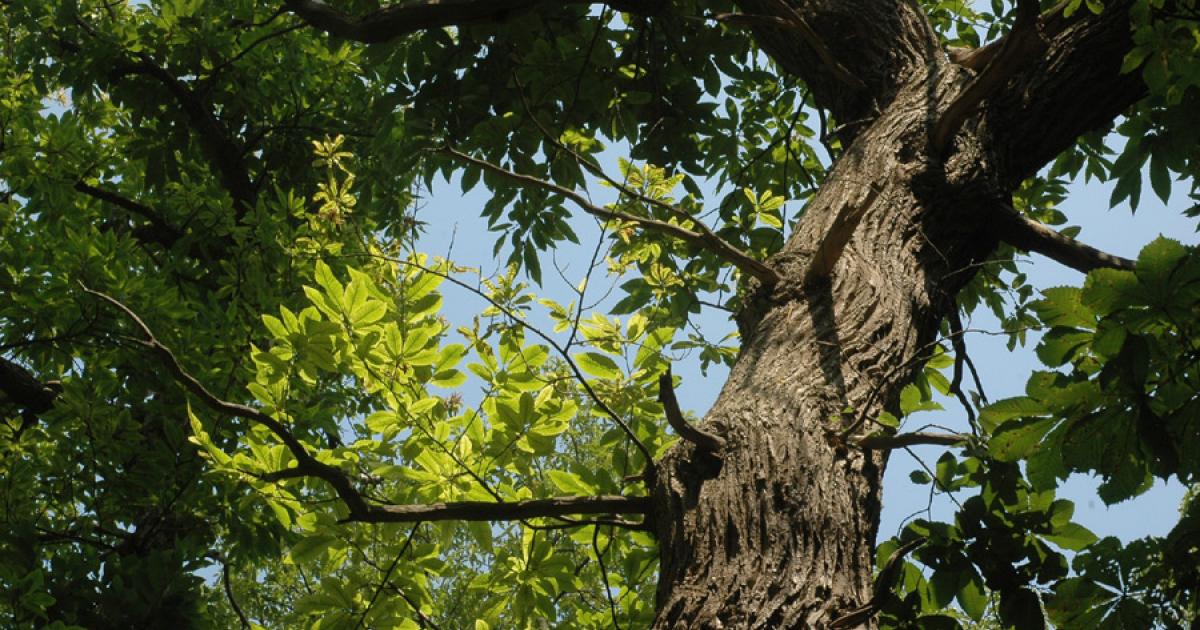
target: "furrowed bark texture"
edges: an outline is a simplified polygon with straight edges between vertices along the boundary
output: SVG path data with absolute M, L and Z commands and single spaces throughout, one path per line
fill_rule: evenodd
M 683 442 L 660 461 L 653 498 L 661 564 L 656 628 L 819 628 L 870 600 L 885 454 L 846 446 L 837 434 L 861 418 L 870 419 L 897 404 L 900 390 L 921 367 L 958 292 L 999 243 L 986 209 L 1010 202 L 1014 186 L 1088 130 L 1109 121 L 1142 94 L 1138 84 L 1117 75 L 1122 54 L 1128 48 L 1127 6 L 1115 3 L 1102 17 L 1082 16 L 1058 25 L 1047 37 L 1047 54 L 1009 78 L 1002 93 L 983 102 L 953 139 L 947 156 L 931 149 L 929 136 L 939 117 L 976 75 L 952 62 L 940 51 L 920 10 L 908 2 L 816 0 L 793 5 L 846 68 L 866 84 L 866 94 L 852 94 L 822 69 L 817 55 L 796 36 L 766 27 L 756 33 L 769 53 L 812 86 L 818 99 L 841 118 L 860 116 L 859 128 L 847 130 L 853 139 L 782 252 L 770 261 L 784 279 L 771 290 L 762 289 L 738 318 L 746 345 L 702 427 L 727 441 L 715 455 Z M 830 272 L 811 274 L 813 253 L 835 238 L 828 230 L 855 212 L 862 212 Z M 754 0 L 739 3 L 745 12 L 781 15 L 776 2 Z M 1085 116 L 1074 99 L 1083 92 L 1098 95 Z M 1096 67 L 1074 70 L 1083 58 Z

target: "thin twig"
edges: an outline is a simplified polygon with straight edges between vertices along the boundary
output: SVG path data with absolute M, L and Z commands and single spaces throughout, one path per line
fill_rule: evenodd
M 576 192 L 549 181 L 513 171 L 446 146 L 440 152 L 495 174 L 503 176 L 524 185 L 542 189 L 565 197 L 587 213 L 602 219 L 626 222 L 685 241 L 711 252 L 768 285 L 775 285 L 781 279 L 776 271 L 761 261 L 755 259 L 718 236 L 689 215 L 683 214 L 701 231 L 694 231 L 677 224 L 646 217 L 640 217 L 623 212 L 595 205 Z M 615 184 L 621 191 L 647 203 L 663 207 L 673 214 L 684 212 L 662 201 L 647 197 L 619 184 Z M 606 181 L 611 181 L 607 175 L 602 175 Z
M 409 549 L 414 538 L 415 533 L 422 523 L 417 521 L 412 527 L 404 543 L 392 562 L 387 568 L 379 585 L 376 589 L 360 617 L 356 625 L 356 629 L 363 627 L 366 618 L 382 591 L 389 583 L 391 575 L 403 556 Z
M 363 256 L 375 258 L 412 267 L 439 277 L 482 298 L 518 325 L 537 336 L 551 346 L 563 359 L 594 404 L 612 419 L 641 452 L 646 461 L 646 468 L 649 475 L 649 480 L 653 478 L 653 457 L 648 448 L 640 441 L 627 423 L 601 399 L 588 382 L 585 376 L 566 350 L 549 335 L 525 321 L 510 309 L 499 303 L 485 293 L 447 273 L 436 270 L 412 261 L 375 254 L 359 254 Z
M 613 626 L 617 630 L 622 630 L 620 626 L 615 602 L 612 597 L 611 589 L 608 578 L 606 566 L 603 558 L 603 554 L 598 544 L 599 526 L 593 528 L 592 545 L 596 555 L 604 587 L 604 591 L 609 605 Z
M 865 624 L 870 618 L 883 604 L 898 574 L 902 559 L 909 553 L 927 542 L 927 538 L 919 537 L 900 546 L 891 554 L 880 571 L 874 582 L 872 597 L 868 603 L 831 622 L 829 627 L 833 629 L 855 627 Z
M 969 359 L 963 332 L 963 326 L 957 306 L 953 306 L 947 316 L 950 330 L 950 340 L 955 353 L 952 378 L 949 389 L 956 397 L 966 412 L 969 425 L 973 435 L 978 436 L 979 432 L 975 410 L 961 388 L 964 365 Z

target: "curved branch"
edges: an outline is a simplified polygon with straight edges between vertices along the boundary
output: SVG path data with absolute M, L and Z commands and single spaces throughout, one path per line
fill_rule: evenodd
M 88 184 L 81 180 L 74 184 L 75 190 L 95 199 L 105 202 L 146 219 L 152 227 L 148 235 L 153 241 L 169 249 L 183 236 L 183 232 L 168 223 L 157 210 L 146 205 L 110 191 Z
M 251 628 L 252 626 L 236 599 L 232 589 L 231 578 L 231 572 L 229 564 L 224 555 L 219 552 L 213 552 L 206 554 L 206 556 L 221 563 L 222 567 L 222 579 L 223 587 L 229 603 L 232 609 L 239 620 L 242 628 L 245 629 Z
M 317 461 L 302 443 L 278 420 L 252 407 L 222 400 L 210 392 L 194 377 L 183 368 L 171 349 L 159 342 L 151 330 L 135 312 L 118 300 L 104 293 L 92 290 L 81 284 L 83 291 L 115 306 L 137 325 L 145 338 L 135 341 L 156 355 L 179 384 L 213 410 L 226 415 L 240 417 L 263 425 L 283 442 L 298 463 L 297 469 L 304 468 L 306 475 L 322 479 L 332 487 L 353 516 L 367 514 L 367 503 L 345 474 L 339 468 Z
M 726 440 L 719 436 L 695 427 L 684 418 L 674 393 L 671 372 L 669 368 L 659 376 L 659 392 L 658 399 L 662 403 L 669 425 L 684 439 L 692 442 L 702 449 L 711 452 L 719 451 L 725 446 Z
M 1101 268 L 1133 270 L 1135 266 L 1135 261 L 1105 252 L 1066 236 L 1040 223 L 1021 214 L 1010 206 L 997 207 L 994 213 L 995 223 L 1001 239 L 1013 246 L 1023 250 L 1038 253 L 1078 271 L 1085 273 Z
M 501 503 L 497 502 L 472 501 L 418 505 L 394 505 L 372 506 L 364 513 L 351 515 L 342 522 L 412 522 L 458 520 L 469 521 L 502 521 L 587 514 L 649 514 L 652 505 L 648 497 L 611 496 L 561 497 Z
M 919 537 L 900 546 L 891 554 L 877 576 L 874 585 L 872 597 L 868 603 L 831 622 L 829 627 L 834 629 L 856 627 L 863 625 L 879 610 L 898 575 L 902 560 L 906 555 L 924 544 L 928 539 L 924 537 Z
M 542 189 L 565 197 L 589 214 L 604 220 L 615 220 L 634 224 L 642 228 L 676 238 L 712 252 L 747 274 L 757 278 L 766 285 L 774 285 L 781 279 L 776 271 L 764 263 L 755 259 L 721 238 L 706 227 L 701 232 L 693 231 L 679 225 L 655 219 L 640 217 L 595 205 L 576 192 L 543 179 L 511 171 L 493 163 L 480 159 L 447 146 L 439 151 L 457 159 L 471 164 L 489 172 L 500 175 L 524 185 Z M 673 214 L 684 212 L 666 204 Z M 664 204 L 660 199 L 650 203 Z

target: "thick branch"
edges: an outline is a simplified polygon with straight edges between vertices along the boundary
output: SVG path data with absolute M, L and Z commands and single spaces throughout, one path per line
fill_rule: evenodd
M 651 506 L 649 497 L 605 496 L 589 497 L 563 497 L 504 503 L 474 501 L 420 505 L 397 505 L 371 506 L 365 514 L 353 515 L 344 520 L 362 522 L 413 522 L 454 520 L 477 521 L 504 521 L 543 517 L 553 517 L 586 514 L 648 514 Z
M 1132 45 L 1129 11 L 1133 0 L 1112 0 L 1098 16 L 1084 9 L 1065 19 L 1061 12 L 1062 4 L 1041 16 L 1042 30 L 1047 42 L 1046 50 L 1020 70 L 1002 91 L 989 98 L 985 107 L 984 124 L 994 139 L 998 168 L 1004 184 L 1013 187 L 1034 174 L 1049 161 L 1071 146 L 1081 134 L 1110 125 L 1115 118 L 1143 96 L 1146 89 L 1140 73 L 1120 73 L 1123 60 Z
M 1083 273 L 1102 268 L 1130 270 L 1134 269 L 1135 261 L 1107 253 L 1063 235 L 1044 225 L 1021 214 L 1011 207 L 1000 207 L 995 210 L 996 225 L 1001 239 L 1019 249 L 1039 253 L 1060 263 Z
M 622 11 L 641 14 L 655 14 L 667 5 L 661 0 L 611 0 L 604 2 L 588 0 L 418 0 L 389 5 L 360 17 L 349 16 L 319 0 L 285 0 L 285 7 L 313 27 L 339 37 L 369 44 L 382 42 L 424 30 L 483 23 L 502 22 L 522 12 L 538 6 L 550 6 L 568 4 L 606 4 Z
M 860 79 L 851 74 L 834 56 L 827 44 L 809 24 L 800 13 L 785 0 L 771 0 L 779 10 L 787 16 L 786 20 L 800 35 L 803 40 L 815 53 L 824 65 L 832 77 L 855 90 L 863 90 L 867 85 Z
M 789 0 L 735 0 L 743 14 L 766 17 L 753 26 L 755 41 L 787 72 L 800 78 L 812 92 L 817 106 L 829 110 L 840 125 L 839 136 L 846 146 L 888 106 L 902 87 L 943 61 L 936 36 L 922 8 L 906 0 L 843 0 L 824 2 Z M 816 38 L 804 36 L 806 31 L 826 36 Z M 797 36 L 797 23 L 807 27 Z
M 75 190 L 96 199 L 110 204 L 146 219 L 151 224 L 151 230 L 146 234 L 150 240 L 169 249 L 183 236 L 183 232 L 166 222 L 158 211 L 150 207 L 110 191 L 90 185 L 83 181 L 78 181 L 74 186 Z
M 687 422 L 681 411 L 674 392 L 671 373 L 669 369 L 659 377 L 659 392 L 658 399 L 663 405 L 668 422 L 682 438 L 695 444 L 706 451 L 715 452 L 723 448 L 726 442 L 724 438 L 698 428 Z
M 49 411 L 62 388 L 57 382 L 45 383 L 39 381 L 23 367 L 0 356 L 0 389 L 6 400 L 31 413 L 38 414 Z
M 931 136 L 932 149 L 935 156 L 943 154 L 954 136 L 966 120 L 985 99 L 999 91 L 1020 69 L 1028 64 L 1045 50 L 1046 46 L 1039 33 L 1038 0 L 1019 0 L 1016 20 L 1012 29 L 1002 42 L 997 52 L 975 78 L 944 111 L 935 126 Z
M 706 228 L 701 232 L 693 231 L 676 224 L 650 218 L 639 217 L 593 204 L 576 192 L 543 179 L 511 171 L 500 166 L 458 151 L 450 147 L 444 147 L 441 151 L 459 160 L 469 163 L 492 173 L 500 175 L 524 185 L 542 189 L 565 197 L 589 214 L 605 220 L 614 220 L 631 223 L 645 229 L 683 240 L 713 253 L 732 264 L 745 273 L 757 278 L 765 284 L 772 285 L 779 281 L 778 273 L 766 264 L 751 257 Z

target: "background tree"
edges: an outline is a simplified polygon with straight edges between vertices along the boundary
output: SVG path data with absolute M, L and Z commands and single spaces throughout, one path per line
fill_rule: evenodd
M 1171 535 L 1121 545 L 1072 523 L 1072 503 L 1054 496 L 1058 482 L 1077 470 L 1101 476 L 1100 496 L 1113 503 L 1144 492 L 1158 476 L 1195 484 L 1200 424 L 1196 335 L 1200 264 L 1193 250 L 1165 238 L 1148 244 L 1136 262 L 1103 253 L 1056 231 L 1064 182 L 1080 175 L 1116 182 L 1114 202 L 1140 199 L 1143 176 L 1164 200 L 1178 178 L 1195 190 L 1198 11 L 1193 0 L 970 3 L 885 0 L 410 1 L 158 2 L 5 0 L 0 68 L 0 290 L 0 369 L 5 515 L 0 608 L 12 626 L 521 627 L 949 627 L 986 621 L 1014 627 L 1183 627 L 1197 619 L 1198 508 L 1190 496 Z M 509 269 L 491 278 L 415 248 L 420 205 L 436 176 L 489 190 L 483 212 Z M 952 522 L 912 521 L 899 537 L 875 544 L 888 450 L 924 442 L 948 447 L 923 483 L 968 492 Z M 1026 396 L 987 403 L 967 361 L 961 317 L 982 305 L 994 310 L 1016 341 L 1045 328 Z M 536 297 L 557 247 L 580 241 L 578 216 L 597 222 L 593 285 L 605 275 L 621 284 L 609 315 L 584 313 L 596 295 L 581 283 L 571 304 Z M 701 423 L 686 417 L 672 393 L 674 350 L 733 366 L 719 398 Z M 1034 251 L 1087 274 L 1080 284 L 1033 295 L 1013 261 L 1017 251 Z M 961 432 L 898 431 L 905 415 L 931 405 L 934 390 L 962 401 Z M 735 349 L 688 332 L 695 313 L 714 306 L 735 312 L 741 336 Z M 452 324 L 441 317 L 442 291 L 473 291 L 488 304 L 474 320 Z M 587 187 L 607 187 L 611 203 L 591 201 Z M 462 396 L 471 373 L 484 394 Z

